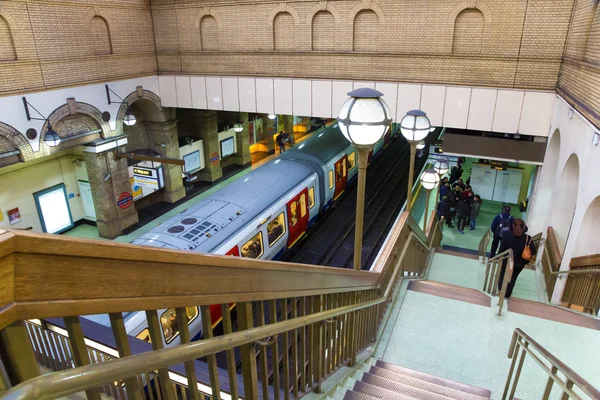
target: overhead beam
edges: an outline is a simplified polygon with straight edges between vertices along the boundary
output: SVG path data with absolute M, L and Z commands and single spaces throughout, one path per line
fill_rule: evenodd
M 136 160 L 141 161 L 150 161 L 162 163 L 164 164 L 185 165 L 185 161 L 178 159 L 173 159 L 157 157 L 140 155 L 136 155 L 135 153 L 125 153 L 115 152 L 115 159 L 121 159 L 123 158 Z

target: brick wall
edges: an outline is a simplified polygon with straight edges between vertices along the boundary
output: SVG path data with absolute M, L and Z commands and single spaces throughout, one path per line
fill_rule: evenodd
M 553 90 L 556 86 L 574 0 L 432 0 L 424 2 L 400 2 L 396 0 L 330 1 L 242 2 L 227 0 L 208 2 L 204 0 L 152 0 L 160 72 L 194 74 L 303 77 L 314 78 L 368 79 L 510 87 Z M 218 43 L 208 52 L 198 24 L 208 14 L 217 21 Z M 280 18 L 285 11 L 287 29 L 283 29 Z M 294 42 L 294 53 L 289 54 L 289 45 Z
M 45 90 L 68 86 L 85 84 L 152 74 L 157 72 L 151 13 L 148 0 L 45 0 L 41 2 L 29 2 L 6 0 L 0 2 L 0 95 Z
M 571 25 L 569 31 L 564 63 L 562 68 L 558 85 L 558 92 L 573 106 L 594 124 L 600 127 L 600 9 L 598 5 L 598 0 L 577 0 L 573 12 Z

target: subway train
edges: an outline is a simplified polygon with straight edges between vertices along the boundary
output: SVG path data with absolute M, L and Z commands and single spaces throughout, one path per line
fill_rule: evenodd
M 304 237 L 317 220 L 317 216 L 331 208 L 357 175 L 357 156 L 353 148 L 341 133 L 337 124 L 323 128 L 275 159 L 252 171 L 141 236 L 131 243 L 145 246 L 268 260 L 279 260 L 299 241 Z M 163 342 L 166 347 L 178 344 L 178 332 L 174 308 L 158 311 L 163 331 Z M 149 336 L 144 312 L 124 313 L 126 329 L 130 335 L 149 341 Z M 201 336 L 202 324 L 198 307 L 188 307 L 187 312 L 190 333 L 194 340 Z M 397 132 L 388 131 L 376 145 L 368 158 L 376 157 Z M 221 322 L 220 306 L 211 306 L 211 316 L 213 328 Z M 108 316 L 99 315 L 88 317 L 101 324 L 109 326 Z

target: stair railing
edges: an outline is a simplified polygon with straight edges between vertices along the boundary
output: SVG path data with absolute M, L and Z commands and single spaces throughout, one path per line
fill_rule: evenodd
M 498 308 L 498 315 L 501 316 L 508 285 L 512 278 L 514 267 L 514 262 L 512 249 L 508 249 L 492 258 L 487 261 L 486 266 L 485 277 L 483 287 L 483 291 L 491 296 L 499 296 Z M 501 284 L 500 289 L 498 288 L 500 281 L 500 277 L 502 269 L 506 269 Z
M 485 234 L 483 236 L 479 243 L 478 250 L 478 255 L 482 262 L 482 264 L 486 264 L 487 250 L 489 245 L 491 232 L 490 230 L 487 230 Z
M 370 272 L 200 254 L 103 242 L 80 240 L 60 236 L 0 231 L 0 275 L 9 290 L 0 292 L 0 357 L 8 375 L 8 382 L 0 373 L 0 388 L 10 388 L 4 399 L 52 399 L 85 390 L 89 399 L 100 399 L 100 387 L 117 384 L 125 389 L 127 399 L 136 399 L 149 392 L 168 400 L 180 397 L 174 393 L 169 367 L 181 364 L 185 367 L 185 378 L 180 379 L 187 392 L 181 393 L 182 397 L 221 399 L 226 391 L 234 398 L 257 399 L 260 389 L 264 399 L 271 392 L 297 395 L 311 391 L 320 392 L 322 380 L 342 365 L 355 365 L 357 354 L 374 341 L 387 306 L 401 273 L 415 263 L 424 264 L 428 255 L 427 238 L 410 215 L 405 211 L 395 226 L 376 263 Z M 48 318 L 64 316 L 73 368 L 41 376 L 31 337 L 23 320 Z M 119 358 L 103 362 L 91 363 L 78 315 L 109 313 Z M 153 351 L 132 355 L 121 312 L 145 309 Z M 181 345 L 162 349 L 163 326 L 156 309 L 174 308 Z M 199 304 L 204 334 L 204 340 L 191 342 L 186 307 Z M 211 305 L 219 305 L 222 311 L 224 335 L 212 337 Z M 202 392 L 197 378 L 196 359 L 206 359 L 209 393 Z M 229 383 L 219 377 L 215 354 L 226 351 Z M 240 353 L 243 387 L 237 387 L 237 373 L 233 357 L 234 349 Z M 256 352 L 269 347 L 273 356 L 273 380 L 268 380 L 267 351 Z M 229 305 L 236 302 L 238 330 L 233 332 Z
M 526 356 L 529 355 L 546 373 L 548 377 L 544 392 L 539 398 L 543 400 L 548 400 L 555 384 L 558 385 L 562 392 L 561 399 L 582 399 L 574 390 L 574 387 L 589 396 L 589 399 L 600 399 L 600 391 L 592 386 L 589 382 L 584 379 L 520 329 L 517 328 L 514 332 L 507 356 L 512 360 L 504 390 L 502 400 L 514 399 L 517 388 Z M 565 378 L 561 378 L 558 373 L 562 374 Z M 517 358 L 519 359 L 517 366 Z
M 547 231 L 544 249 L 541 261 L 542 269 L 545 278 L 547 297 L 548 295 L 548 301 L 551 301 L 558 274 L 554 274 L 559 271 L 562 260 L 562 255 L 553 229 L 550 225 L 547 230 Z
M 594 315 L 598 315 L 600 308 L 600 253 L 595 255 L 579 257 L 571 259 L 570 266 L 570 270 L 551 272 L 551 274 L 559 279 L 567 278 L 564 290 L 562 294 L 561 301 L 569 306 L 576 305 L 583 307 L 584 312 L 590 313 Z

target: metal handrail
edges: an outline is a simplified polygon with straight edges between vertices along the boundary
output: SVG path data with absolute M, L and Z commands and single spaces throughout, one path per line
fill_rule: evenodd
M 486 264 L 486 255 L 487 247 L 489 242 L 491 231 L 487 230 L 485 234 L 483 236 L 479 243 L 478 252 L 479 257 L 482 257 L 482 264 Z
M 570 397 L 577 399 L 581 398 L 572 390 L 573 386 L 577 386 L 582 391 L 593 399 L 600 399 L 600 391 L 591 385 L 590 383 L 553 355 L 546 349 L 517 327 L 514 332 L 509 349 L 508 358 L 512 358 L 512 361 L 502 398 L 504 400 L 514 398 L 520 375 L 526 354 L 530 355 L 542 368 L 547 373 L 549 378 L 542 399 L 544 400 L 548 399 L 554 383 L 558 384 L 563 391 L 562 399 L 567 399 Z M 517 346 L 523 348 L 510 394 L 507 396 L 510 386 L 517 357 Z M 532 349 L 536 350 L 546 360 L 550 363 L 551 367 L 547 365 L 535 354 L 533 354 Z M 565 376 L 566 380 L 564 381 L 556 374 L 559 372 Z
M 498 315 L 501 315 L 506 295 L 506 292 L 508 285 L 512 278 L 514 267 L 514 258 L 512 249 L 508 249 L 503 252 L 488 260 L 486 264 L 486 267 L 483 291 L 493 296 L 497 295 L 497 291 L 496 289 L 503 262 L 506 260 L 508 264 L 504 274 L 503 280 L 499 296 L 498 307 L 499 305 Z
M 64 371 L 42 375 L 19 384 L 7 392 L 3 400 L 19 400 L 33 398 L 43 400 L 65 396 L 82 391 L 86 389 L 100 386 L 106 383 L 134 377 L 142 373 L 168 367 L 168 366 L 203 357 L 244 345 L 258 342 L 265 338 L 272 337 L 296 329 L 335 318 L 341 315 L 366 309 L 386 302 L 393 289 L 398 272 L 401 268 L 401 261 L 405 258 L 412 238 L 417 238 L 419 243 L 427 248 L 412 231 L 408 237 L 398 260 L 395 264 L 393 273 L 387 284 L 386 289 L 380 297 L 352 305 L 337 308 L 241 331 L 173 347 L 116 359 L 101 363 L 92 364 Z

